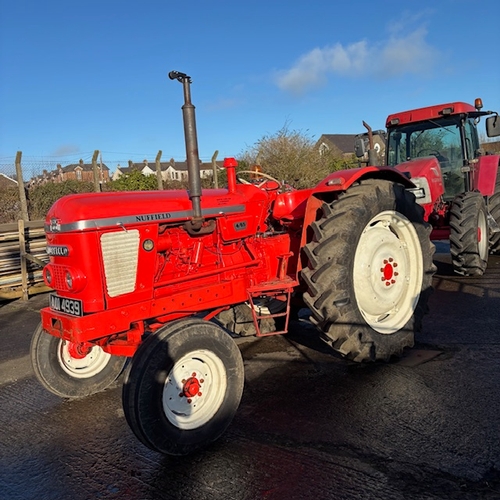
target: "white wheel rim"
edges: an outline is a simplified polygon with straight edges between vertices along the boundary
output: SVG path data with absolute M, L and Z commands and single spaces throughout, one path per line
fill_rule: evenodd
M 384 211 L 372 219 L 363 230 L 356 249 L 354 260 L 353 281 L 357 305 L 364 319 L 371 328 L 382 334 L 392 334 L 404 327 L 413 314 L 417 305 L 423 281 L 423 256 L 417 232 L 411 222 L 403 215 L 395 211 Z
M 489 249 L 488 230 L 486 218 L 484 213 L 481 209 L 478 214 L 478 250 L 480 258 L 484 261 L 487 260 L 488 253 Z
M 223 402 L 226 393 L 227 381 L 226 371 L 223 363 L 220 358 L 210 351 L 204 350 L 197 350 L 189 353 L 176 362 L 168 375 L 164 386 L 162 402 L 164 412 L 170 423 L 183 430 L 195 429 L 205 424 L 216 414 Z
M 102 371 L 108 363 L 111 355 L 102 350 L 99 346 L 92 347 L 88 353 L 83 357 L 72 357 L 69 350 L 69 343 L 65 341 L 61 340 L 59 344 L 57 353 L 59 363 L 64 372 L 74 378 L 83 379 L 93 377 Z

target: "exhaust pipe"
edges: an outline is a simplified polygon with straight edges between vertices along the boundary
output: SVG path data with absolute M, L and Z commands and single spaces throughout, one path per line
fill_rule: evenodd
M 188 175 L 189 196 L 192 204 L 193 217 L 184 227 L 191 235 L 204 234 L 211 232 L 215 229 L 215 221 L 205 222 L 202 216 L 201 205 L 201 184 L 200 165 L 197 136 L 195 114 L 195 107 L 191 101 L 191 95 L 190 91 L 191 77 L 184 73 L 176 71 L 171 71 L 168 77 L 172 80 L 177 80 L 183 84 L 184 96 L 184 105 L 182 106 L 187 163 Z
M 368 133 L 369 144 L 368 155 L 368 166 L 376 166 L 378 161 L 377 154 L 374 148 L 373 134 L 372 129 L 365 121 L 362 121 L 363 125 L 367 129 Z

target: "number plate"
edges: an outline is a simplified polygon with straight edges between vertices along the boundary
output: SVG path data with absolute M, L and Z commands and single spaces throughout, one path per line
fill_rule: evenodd
M 75 316 L 82 316 L 83 312 L 82 301 L 75 299 L 70 299 L 61 297 L 54 294 L 50 294 L 50 299 L 49 304 L 51 309 L 55 311 Z

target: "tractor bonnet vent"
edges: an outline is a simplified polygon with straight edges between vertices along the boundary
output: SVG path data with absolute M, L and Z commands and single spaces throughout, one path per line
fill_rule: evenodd
M 138 230 L 129 230 L 127 231 L 113 232 L 101 234 L 101 245 L 107 292 L 110 297 L 115 297 L 135 290 L 138 261 L 138 257 L 140 237 Z

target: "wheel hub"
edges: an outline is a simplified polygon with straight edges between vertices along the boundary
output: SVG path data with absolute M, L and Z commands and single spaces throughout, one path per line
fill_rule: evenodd
M 94 376 L 101 372 L 107 365 L 111 357 L 109 353 L 103 351 L 101 347 L 95 345 L 74 343 L 61 340 L 58 347 L 57 354 L 59 364 L 63 371 L 74 378 L 89 378 Z
M 385 286 L 390 286 L 396 283 L 396 277 L 400 274 L 394 269 L 398 267 L 398 263 L 394 261 L 395 260 L 391 257 L 383 260 L 383 267 L 380 268 L 380 272 L 382 273 L 381 281 L 385 282 Z
M 209 421 L 218 410 L 223 401 L 227 385 L 227 376 L 222 362 L 218 356 L 210 351 L 201 349 L 192 351 L 179 359 L 174 365 L 166 378 L 162 396 L 163 410 L 166 417 L 172 424 L 181 429 L 195 429 Z
M 196 372 L 193 372 L 192 376 L 186 380 L 182 380 L 183 386 L 182 392 L 180 393 L 180 397 L 191 398 L 195 396 L 202 396 L 201 391 L 200 393 L 201 385 L 204 381 L 203 379 L 198 380 L 196 376 Z M 190 403 L 190 399 L 188 399 L 188 403 Z
M 67 346 L 68 352 L 71 357 L 71 358 L 78 359 L 83 359 L 90 353 L 91 349 L 91 347 L 85 345 L 80 343 L 67 342 Z
M 361 314 L 370 327 L 380 333 L 393 334 L 405 325 L 415 310 L 421 287 L 423 276 L 423 257 L 418 235 L 411 222 L 402 214 L 396 211 L 388 210 L 380 213 L 366 225 L 359 239 L 355 253 L 353 271 L 353 283 L 357 306 Z

